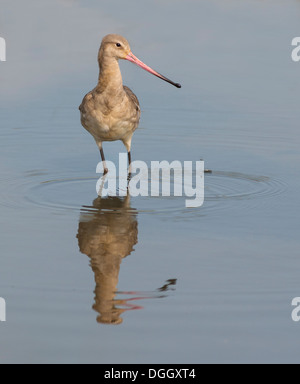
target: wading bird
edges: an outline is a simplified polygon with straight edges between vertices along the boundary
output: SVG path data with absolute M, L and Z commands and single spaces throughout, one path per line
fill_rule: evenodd
M 98 54 L 99 72 L 98 84 L 92 91 L 85 95 L 79 108 L 81 116 L 81 122 L 84 128 L 93 136 L 100 151 L 104 169 L 104 175 L 108 172 L 105 161 L 102 143 L 105 141 L 110 141 L 121 140 L 127 149 L 129 166 L 131 162 L 131 147 L 132 135 L 138 126 L 140 117 L 140 109 L 139 102 L 135 94 L 128 87 L 123 86 L 121 73 L 118 62 L 119 59 L 124 59 L 136 64 L 145 70 L 180 89 L 181 84 L 175 83 L 151 68 L 138 59 L 131 51 L 128 41 L 122 36 L 115 34 L 109 34 L 103 38 Z

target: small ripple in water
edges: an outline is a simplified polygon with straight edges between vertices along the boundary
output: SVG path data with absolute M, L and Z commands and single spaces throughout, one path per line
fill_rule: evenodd
M 205 174 L 204 205 L 198 208 L 185 208 L 186 196 L 176 197 L 167 197 L 161 196 L 157 197 L 145 196 L 131 197 L 131 204 L 137 213 L 172 213 L 180 214 L 188 210 L 191 215 L 199 213 L 205 215 L 231 208 L 233 201 L 243 201 L 242 207 L 251 208 L 251 202 L 261 200 L 279 195 L 286 189 L 286 184 L 280 180 L 264 176 L 252 175 L 234 172 L 214 171 L 210 174 Z M 94 210 L 92 203 L 96 196 L 96 182 L 100 179 L 96 177 L 69 177 L 45 178 L 44 172 L 35 171 L 22 180 L 9 178 L 2 181 L 1 193 L 5 194 L 5 198 L 1 198 L 1 203 L 13 208 L 22 205 L 33 205 L 52 210 L 71 210 L 80 211 L 84 205 L 86 210 Z

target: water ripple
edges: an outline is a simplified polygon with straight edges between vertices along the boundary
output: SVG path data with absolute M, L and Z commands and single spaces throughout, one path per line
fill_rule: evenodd
M 195 208 L 185 208 L 186 197 L 162 197 L 140 196 L 131 198 L 131 204 L 137 213 L 157 214 L 161 213 L 181 215 L 188 212 L 189 216 L 201 214 L 205 215 L 229 209 L 238 202 L 243 202 L 238 207 L 248 209 L 283 193 L 287 187 L 286 183 L 281 180 L 261 175 L 252 175 L 236 172 L 214 171 L 210 174 L 205 174 L 205 195 L 203 207 Z M 37 207 L 54 211 L 60 210 L 87 211 L 93 211 L 92 201 L 96 198 L 96 183 L 99 178 L 95 177 L 78 177 L 75 173 L 73 178 L 64 176 L 52 178 L 43 170 L 34 170 L 29 172 L 22 178 L 7 177 L 1 180 L 0 198 L 1 204 L 11 208 L 28 208 Z

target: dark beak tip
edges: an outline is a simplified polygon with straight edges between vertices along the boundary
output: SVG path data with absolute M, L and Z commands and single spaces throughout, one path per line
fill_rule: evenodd
M 181 84 L 177 83 L 174 85 L 178 88 L 181 88 L 182 87 Z

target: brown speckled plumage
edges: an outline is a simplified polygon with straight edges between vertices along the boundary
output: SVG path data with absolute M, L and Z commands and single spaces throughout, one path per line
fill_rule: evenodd
M 99 72 L 98 84 L 92 91 L 86 94 L 79 108 L 81 116 L 81 122 L 83 126 L 94 138 L 100 151 L 105 173 L 107 172 L 102 144 L 105 141 L 110 141 L 121 140 L 124 144 L 128 152 L 129 164 L 131 160 L 130 153 L 132 136 L 138 126 L 141 112 L 138 99 L 134 93 L 127 87 L 123 86 L 121 73 L 118 62 L 119 59 L 126 59 L 138 65 L 147 71 L 179 88 L 180 84 L 174 83 L 149 67 L 132 54 L 128 41 L 124 37 L 114 34 L 109 34 L 103 38 L 98 54 Z

